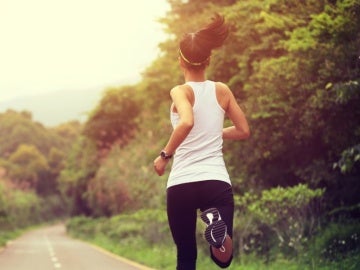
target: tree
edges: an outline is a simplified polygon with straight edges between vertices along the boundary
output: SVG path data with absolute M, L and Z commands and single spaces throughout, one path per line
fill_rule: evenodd
M 61 171 L 60 175 L 57 180 L 61 194 L 67 205 L 70 215 L 79 215 L 83 214 L 87 215 L 91 215 L 91 210 L 87 202 L 86 197 L 87 187 L 90 180 L 95 176 L 99 166 L 99 156 L 95 144 L 87 138 L 83 136 L 80 136 L 73 145 L 72 149 L 68 153 L 64 162 L 64 167 Z
M 169 89 L 184 81 L 178 65 L 178 41 L 183 34 L 208 21 L 214 11 L 222 13 L 231 26 L 230 36 L 224 47 L 213 52 L 208 74 L 208 79 L 221 80 L 228 84 L 244 110 L 250 123 L 251 138 L 243 142 L 225 142 L 224 151 L 234 190 L 237 196 L 234 243 L 242 248 L 256 244 L 261 254 L 270 254 L 272 248 L 276 253 L 279 240 L 285 255 L 299 253 L 304 246 L 302 240 L 314 232 L 315 222 L 321 226 L 335 219 L 348 222 L 358 219 L 359 170 L 360 90 L 360 64 L 359 55 L 360 33 L 360 6 L 358 0 L 322 1 L 269 0 L 263 1 L 194 1 L 170 0 L 171 9 L 166 18 L 161 19 L 170 38 L 159 45 L 162 51 L 159 56 L 143 74 L 143 79 L 138 85 L 110 88 L 88 119 L 82 136 L 67 155 L 67 159 L 59 181 L 64 197 L 71 199 L 72 214 L 110 215 L 143 207 L 159 207 L 163 205 L 164 183 L 153 174 L 152 161 L 166 142 L 167 136 L 171 130 L 168 114 L 170 105 Z M 312 204 L 321 198 L 321 210 L 315 218 Z M 99 155 L 104 148 L 107 155 Z
M 49 170 L 49 167 L 46 159 L 35 146 L 31 145 L 21 144 L 18 148 L 9 158 L 9 160 L 13 165 L 12 170 L 11 168 L 10 176 L 13 180 L 19 187 L 40 189 L 42 181 L 46 181 L 46 176 Z
M 34 145 L 42 154 L 46 155 L 51 147 L 58 146 L 57 137 L 53 134 L 41 124 L 33 121 L 30 113 L 25 111 L 23 112 L 18 112 L 11 110 L 9 110 L 4 113 L 0 114 L 0 157 L 7 158 L 17 149 L 20 144 Z
M 103 97 L 98 105 L 92 113 L 86 123 L 83 132 L 83 134 L 95 142 L 99 149 L 110 149 L 113 144 L 124 145 L 130 140 L 134 133 L 137 125 L 136 118 L 139 112 L 140 108 L 139 104 L 134 99 L 132 93 L 134 89 L 130 87 L 115 88 L 111 88 L 106 91 Z

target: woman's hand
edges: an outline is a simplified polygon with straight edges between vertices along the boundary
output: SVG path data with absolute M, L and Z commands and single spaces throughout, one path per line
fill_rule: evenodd
M 154 161 L 154 168 L 156 172 L 159 176 L 162 176 L 164 173 L 167 165 L 169 161 L 169 159 L 164 159 L 160 157 L 162 156 L 158 156 Z

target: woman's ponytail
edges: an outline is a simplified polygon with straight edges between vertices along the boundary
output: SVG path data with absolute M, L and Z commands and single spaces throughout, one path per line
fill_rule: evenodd
M 199 40 L 199 42 L 203 43 L 203 45 L 208 47 L 211 50 L 222 46 L 227 37 L 229 32 L 229 28 L 228 27 L 225 23 L 224 17 L 223 17 L 217 13 L 216 14 L 211 23 L 202 29 L 199 30 L 196 34 Z
M 213 49 L 221 47 L 228 36 L 229 30 L 228 26 L 225 22 L 224 17 L 216 13 L 214 18 L 212 18 L 212 22 L 203 28 L 193 33 L 185 34 L 183 38 L 180 43 L 179 51 L 180 55 L 186 63 L 188 67 L 199 68 L 204 68 L 209 62 L 209 58 Z

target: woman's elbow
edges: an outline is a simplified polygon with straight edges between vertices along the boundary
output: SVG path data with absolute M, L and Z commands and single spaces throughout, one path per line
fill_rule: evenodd
M 184 121 L 181 122 L 181 126 L 185 129 L 187 130 L 191 130 L 192 129 L 194 125 L 194 121 L 191 119 Z
M 249 128 L 245 130 L 243 135 L 243 139 L 248 139 L 250 136 L 250 129 Z
M 242 128 L 244 129 L 239 130 L 238 134 L 238 138 L 236 139 L 240 140 L 244 140 L 249 138 L 250 136 L 250 129 L 248 128 L 244 128 L 246 129 Z

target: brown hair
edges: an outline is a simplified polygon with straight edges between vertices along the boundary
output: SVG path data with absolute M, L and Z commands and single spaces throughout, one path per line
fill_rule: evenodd
M 215 12 L 215 16 L 212 18 L 212 22 L 203 28 L 195 32 L 185 34 L 181 40 L 179 46 L 179 52 L 181 57 L 185 63 L 188 68 L 202 69 L 206 67 L 209 62 L 209 58 L 213 49 L 221 47 L 228 36 L 229 30 L 228 26 L 225 22 L 224 17 Z

